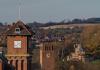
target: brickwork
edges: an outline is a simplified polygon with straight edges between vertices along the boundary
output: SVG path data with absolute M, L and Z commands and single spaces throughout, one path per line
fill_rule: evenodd
M 10 60 L 10 65 L 12 65 L 12 67 L 16 70 L 20 70 L 24 69 L 24 65 L 25 67 L 26 69 L 26 70 L 28 69 L 26 68 L 27 67 L 27 63 L 26 66 L 24 64 L 23 63 L 24 61 L 28 61 L 27 60 L 26 58 L 28 57 L 27 48 L 27 37 L 25 36 L 7 36 L 7 47 L 8 45 L 7 55 L 6 55 L 9 62 Z M 14 41 L 21 41 L 21 48 L 14 48 Z M 25 58 L 26 60 L 24 60 Z
M 7 51 L 7 55 L 16 55 L 27 54 L 27 37 L 25 36 L 7 36 L 7 47 L 8 47 Z M 21 41 L 21 48 L 14 48 L 14 41 Z
M 24 24 L 23 22 L 19 21 L 18 22 L 14 24 L 11 28 L 11 30 L 10 28 L 7 32 L 7 52 L 6 56 L 8 60 L 8 62 L 14 70 L 28 70 L 27 65 L 27 63 L 28 59 L 27 59 L 29 55 L 28 52 L 29 41 L 28 40 L 29 37 L 27 37 L 31 35 L 30 31 L 28 31 L 28 30 Z
M 2 60 L 0 58 L 0 70 L 4 70 L 2 68 Z
M 44 70 L 55 70 L 55 62 L 54 53 L 54 49 L 52 45 L 51 43 L 51 45 L 47 45 L 46 43 L 46 46 L 44 42 L 42 47 L 41 45 L 40 52 L 40 59 L 41 69 Z

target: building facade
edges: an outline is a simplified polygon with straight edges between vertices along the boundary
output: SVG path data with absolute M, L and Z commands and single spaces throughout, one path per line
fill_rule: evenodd
M 29 38 L 31 35 L 30 31 L 28 31 L 28 29 L 26 27 L 23 22 L 19 21 L 17 23 L 13 24 L 11 28 L 8 30 L 6 34 L 7 34 L 7 52 L 6 56 L 8 60 L 8 64 L 10 65 L 12 70 L 28 70 L 28 59 L 29 55 L 28 51 L 29 43 L 28 45 L 29 41 L 28 43 Z
M 54 47 L 51 45 L 48 46 L 48 45 L 43 44 L 43 47 L 41 47 L 40 52 L 40 59 L 41 69 L 44 70 L 55 70 L 55 64 L 54 51 Z
M 52 41 L 54 42 L 51 41 L 49 42 L 42 42 L 40 46 L 40 58 L 41 70 L 55 70 L 55 63 L 56 65 L 55 60 L 55 54 L 56 46 L 53 44 L 56 42 Z

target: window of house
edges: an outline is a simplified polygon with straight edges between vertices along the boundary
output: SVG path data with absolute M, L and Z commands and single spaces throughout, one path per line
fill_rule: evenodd
M 20 28 L 15 28 L 15 33 L 20 33 Z
M 52 47 L 52 52 L 53 50 L 53 45 Z

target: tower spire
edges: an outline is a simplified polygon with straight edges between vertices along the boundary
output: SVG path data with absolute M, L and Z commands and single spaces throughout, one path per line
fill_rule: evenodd
M 18 13 L 18 18 L 20 21 L 21 17 L 21 1 L 19 0 L 19 4 Z

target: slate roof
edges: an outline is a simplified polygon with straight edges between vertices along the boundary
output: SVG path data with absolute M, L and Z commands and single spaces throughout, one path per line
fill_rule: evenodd
M 22 21 L 18 21 L 12 25 L 9 29 L 10 30 L 7 30 L 6 34 L 9 35 L 31 35 L 31 31 L 28 29 L 28 25 L 27 27 Z M 16 28 L 20 28 L 20 33 L 16 33 L 15 30 Z

